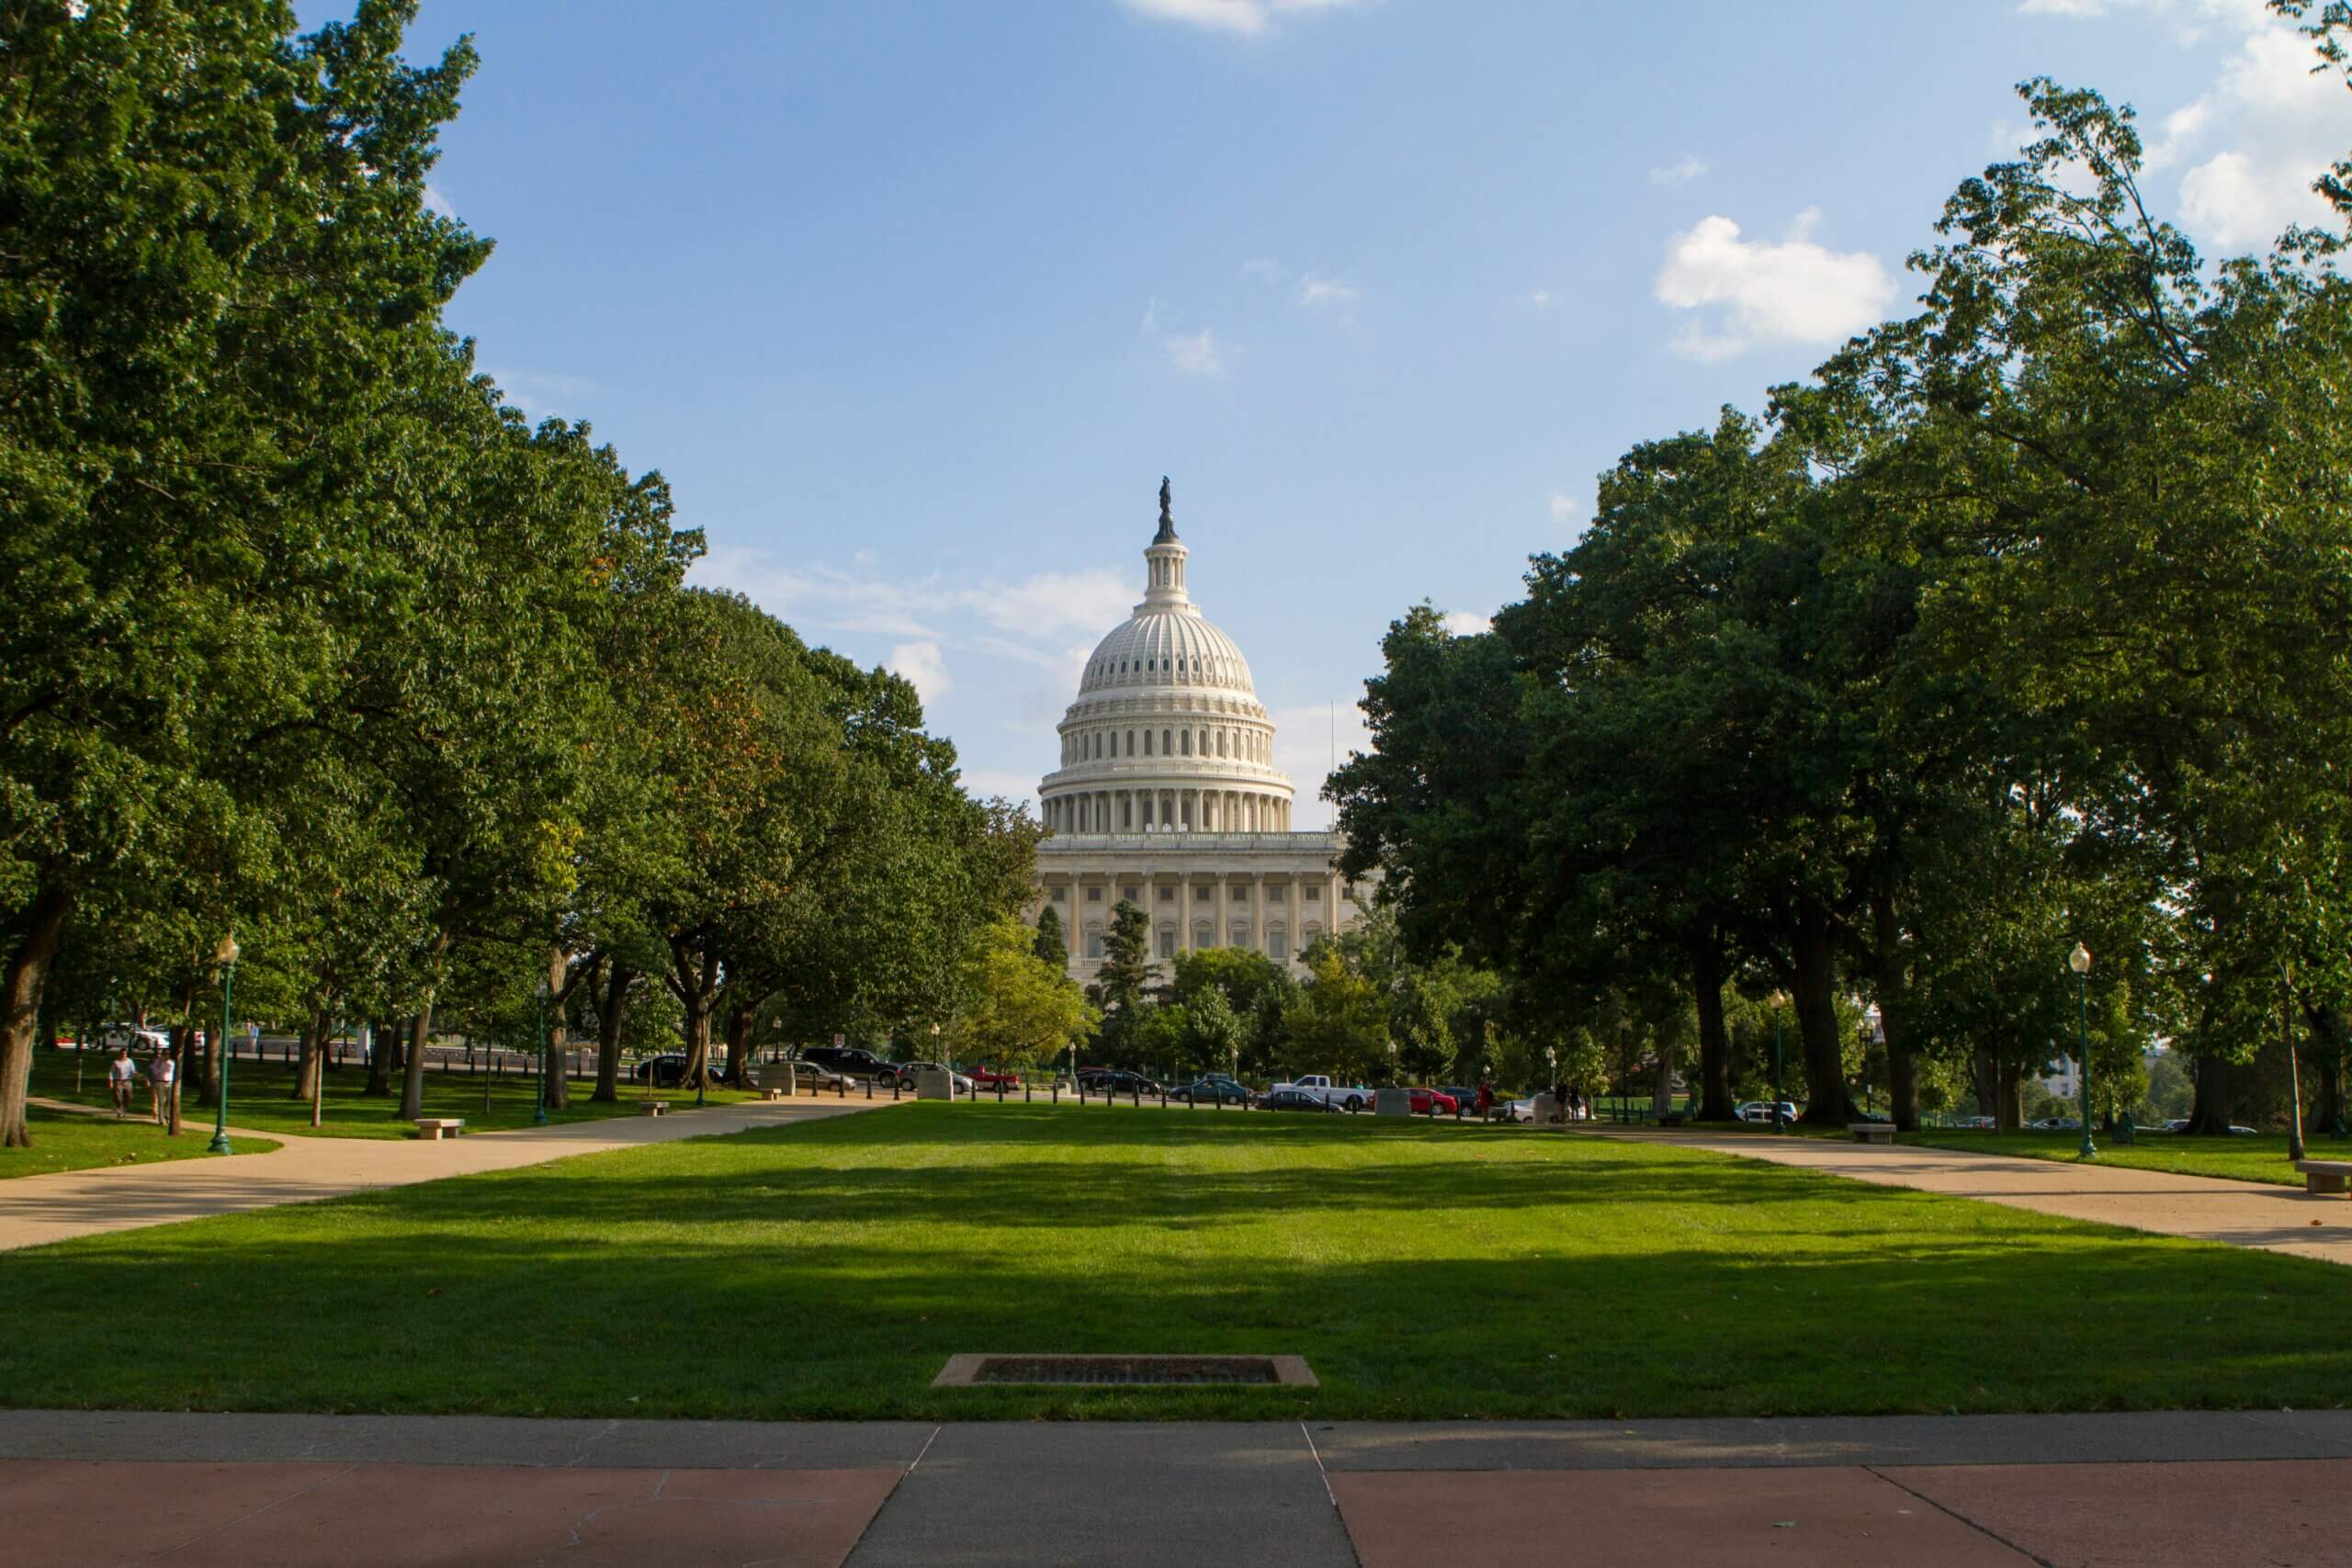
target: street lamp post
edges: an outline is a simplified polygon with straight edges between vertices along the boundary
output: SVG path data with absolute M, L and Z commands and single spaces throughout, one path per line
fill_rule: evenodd
M 2302 1134 L 2299 1072 L 2293 1039 L 2291 975 L 2290 966 L 2281 962 L 2281 1008 L 2282 1043 L 2290 1069 L 2290 1121 L 2288 1137 L 2288 1157 L 2291 1160 L 2303 1160 L 2307 1155 Z
M 532 1057 L 535 1070 L 536 1101 L 533 1121 L 535 1125 L 546 1125 L 549 1120 L 547 1108 L 546 1082 L 547 1078 L 545 1007 L 548 995 L 548 986 L 543 980 L 535 989 L 535 1030 Z
M 2078 1077 L 2082 1136 L 2077 1157 L 2086 1160 L 2096 1158 L 2097 1153 L 2091 1132 L 2090 1069 L 2087 1052 L 2086 1009 L 2086 976 L 2091 964 L 2091 953 L 2078 941 L 2068 956 L 2067 963 L 2077 980 L 2078 995 Z
M 216 1106 L 216 1126 L 208 1148 L 210 1153 L 223 1155 L 234 1153 L 225 1130 L 230 1089 L 230 1066 L 233 1052 L 233 1041 L 230 1033 L 232 1001 L 233 972 L 240 950 L 232 935 L 224 935 L 215 951 L 214 958 L 221 969 L 223 994 L 220 1066 Z
M 1773 1010 L 1774 1036 L 1772 1081 L 1773 1090 L 1772 1122 L 1776 1133 L 1784 1133 L 1786 1129 L 1784 1113 L 1785 1095 L 1783 1088 L 1783 1037 L 1782 1031 L 1783 1010 L 1789 1000 L 1786 992 L 1775 990 L 1768 999 Z

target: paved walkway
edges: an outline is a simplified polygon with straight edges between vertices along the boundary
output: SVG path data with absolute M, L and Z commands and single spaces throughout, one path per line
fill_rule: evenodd
M 1592 1135 L 1672 1144 L 1826 1172 L 1853 1179 L 1978 1199 L 2060 1216 L 2292 1254 L 2352 1266 L 2352 1202 L 2341 1197 L 2313 1197 L 2296 1188 L 2152 1171 L 2102 1163 L 2063 1162 L 1901 1145 L 1868 1145 L 1810 1136 L 1597 1128 Z
M 311 1137 L 232 1129 L 232 1134 L 272 1138 L 284 1145 L 277 1151 L 218 1159 L 100 1168 L 0 1180 L 0 1251 L 78 1236 L 341 1196 L 353 1192 L 533 1165 L 573 1156 L 793 1123 L 886 1107 L 890 1102 L 809 1098 L 783 1101 L 751 1101 L 655 1116 L 630 1115 L 436 1140 Z
M 2309 1568 L 2352 1562 L 2352 1412 L 1486 1424 L 781 1424 L 418 1417 L 0 1412 L 0 1501 L 12 1563 L 480 1563 L 1091 1564 L 1419 1568 L 1419 1564 L 1822 1565 L 2253 1564 Z

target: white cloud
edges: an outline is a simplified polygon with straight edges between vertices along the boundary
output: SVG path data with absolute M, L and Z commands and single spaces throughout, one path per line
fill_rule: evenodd
M 1194 334 L 1169 334 L 1163 341 L 1171 367 L 1182 374 L 1214 377 L 1223 374 L 1224 365 L 1222 355 L 1211 331 L 1204 327 Z
M 1554 300 L 1549 289 L 1539 288 L 1531 291 L 1527 297 L 1528 302 L 1537 310 L 1549 310 Z
M 1580 528 L 1590 519 L 1591 506 L 1564 491 L 1555 489 L 1548 496 L 1548 511 L 1553 523 Z
M 1343 306 L 1355 302 L 1360 297 L 1360 292 L 1356 288 L 1340 280 L 1318 277 L 1312 274 L 1302 276 L 1298 294 L 1298 302 L 1302 307 Z
M 1885 266 L 1869 252 L 1834 253 L 1809 238 L 1821 218 L 1817 209 L 1807 209 L 1793 222 L 1781 242 L 1746 241 L 1736 221 L 1713 214 L 1673 239 L 1654 286 L 1655 298 L 1675 310 L 1710 311 L 1678 333 L 1672 347 L 1686 356 L 1705 360 L 1725 358 L 1763 344 L 1829 344 L 1841 341 L 1882 320 L 1894 297 L 1894 285 Z
M 2178 209 L 2183 225 L 2206 247 L 2227 253 L 2260 249 L 2292 223 L 2335 224 L 2333 210 L 2309 187 L 2352 142 L 2352 96 L 2334 73 L 2313 73 L 2318 61 L 2310 41 L 2260 0 L 2025 0 L 2023 12 L 2087 19 L 2131 13 L 2170 18 L 2177 43 L 2195 48 L 2217 32 L 2226 40 L 2212 84 L 2200 96 L 2164 115 L 2147 150 L 2151 173 L 2179 169 Z
M 948 673 L 944 654 L 938 643 L 931 640 L 900 644 L 893 648 L 884 667 L 911 682 L 927 707 L 933 705 L 953 687 L 954 683 Z
M 1125 620 L 1140 591 L 1132 574 L 1097 569 L 1081 571 L 1037 573 L 1003 586 L 992 585 L 963 596 L 988 622 L 1005 631 L 1048 637 L 1072 631 L 1099 632 Z
M 1492 630 L 1492 616 L 1471 612 L 1450 612 L 1443 617 L 1446 629 L 1454 636 L 1460 637 L 1482 635 Z
M 1141 334 L 1148 336 L 1157 332 L 1161 322 L 1164 308 L 1162 301 L 1155 296 L 1148 299 L 1137 330 Z
M 454 206 L 443 193 L 428 183 L 423 189 L 422 204 L 426 209 L 445 219 L 456 220 L 458 215 Z
M 1681 184 L 1703 175 L 1708 172 L 1708 165 L 1694 154 L 1686 152 L 1672 163 L 1649 169 L 1648 177 L 1652 183 L 1666 186 Z
M 1283 270 L 1273 258 L 1255 258 L 1243 264 L 1240 270 L 1244 276 L 1271 283 L 1279 283 L 1284 276 Z
M 983 768 L 964 771 L 961 781 L 967 793 L 976 797 L 1002 796 L 1035 809 L 1038 776 L 1006 770 Z
M 1293 826 L 1300 831 L 1328 828 L 1333 819 L 1330 807 L 1318 795 L 1334 761 L 1344 763 L 1351 752 L 1369 752 L 1373 742 L 1355 698 L 1345 702 L 1298 705 L 1275 710 L 1270 715 L 1276 726 L 1274 764 L 1291 777 L 1295 791 L 1292 813 Z
M 1262 33 L 1273 17 L 1285 13 L 1342 8 L 1357 4 L 1360 0 L 1120 0 L 1127 9 L 1148 17 L 1193 26 L 1203 29 L 1248 36 Z
M 480 369 L 497 384 L 505 400 L 536 421 L 560 414 L 576 418 L 586 415 L 591 400 L 608 389 L 600 383 L 589 378 L 556 372 L 501 368 L 484 366 Z

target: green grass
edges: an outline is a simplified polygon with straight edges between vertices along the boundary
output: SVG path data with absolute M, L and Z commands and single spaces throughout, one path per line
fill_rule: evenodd
M 288 1063 L 239 1060 L 232 1069 L 230 1120 L 236 1126 L 303 1136 L 404 1138 L 415 1133 L 412 1121 L 399 1117 L 398 1079 L 389 1097 L 365 1097 L 366 1071 L 356 1063 L 327 1074 L 320 1128 L 311 1127 L 309 1101 L 292 1098 L 295 1072 Z M 537 1091 L 528 1074 L 482 1075 L 442 1071 L 436 1064 L 424 1074 L 424 1115 L 463 1117 L 470 1133 L 531 1126 Z M 104 1057 L 93 1052 L 83 1065 L 81 1090 L 76 1092 L 74 1052 L 36 1052 L 29 1090 L 34 1095 L 97 1106 L 108 1106 Z M 643 1098 L 664 1098 L 679 1110 L 692 1105 L 693 1090 L 654 1089 L 623 1081 L 616 1103 L 594 1103 L 588 1099 L 594 1084 L 574 1080 L 570 1106 L 548 1112 L 551 1122 L 570 1122 L 635 1113 Z M 192 1093 L 182 1102 L 183 1123 L 198 1117 L 209 1127 L 212 1112 L 195 1106 Z M 728 1104 L 752 1097 L 746 1092 L 712 1089 L 707 1097 L 710 1103 Z M 489 1089 L 489 1110 L 484 1109 L 484 1088 Z
M 2094 1140 L 2099 1163 L 2139 1168 L 2301 1187 L 2304 1179 L 2289 1160 L 2284 1134 L 2189 1138 L 2165 1133 L 2142 1133 L 2127 1146 L 2095 1130 Z M 1899 1136 L 1899 1142 L 1951 1149 L 2070 1162 L 2078 1158 L 2080 1132 L 2025 1132 L 2007 1134 L 1958 1130 L 1928 1130 Z M 2352 1159 L 2352 1140 L 2335 1141 L 2324 1136 L 2306 1137 L 2308 1156 L 2322 1159 Z
M 1668 1146 L 1440 1123 L 930 1103 L 727 1138 L 696 1140 L 31 1249 L 0 1263 L 0 1312 L 30 1327 L 0 1342 L 0 1403 L 41 1406 L 790 1417 L 1468 1417 L 2326 1405 L 2352 1398 L 2343 1270 L 2310 1260 L 2128 1232 Z M 950 1351 L 1304 1353 L 1323 1381 L 1319 1391 L 928 1389 Z M 200 1356 L 122 1355 L 117 1326 L 160 1310 L 276 1328 L 214 1337 Z
M 151 1118 L 117 1121 L 111 1116 L 94 1117 L 32 1107 L 27 1115 L 32 1147 L 0 1149 L 0 1179 L 117 1165 L 143 1164 L 205 1156 L 212 1131 L 209 1122 L 199 1127 L 185 1122 L 178 1137 L 167 1137 Z M 266 1153 L 282 1146 L 275 1141 L 254 1138 L 235 1141 L 236 1155 Z

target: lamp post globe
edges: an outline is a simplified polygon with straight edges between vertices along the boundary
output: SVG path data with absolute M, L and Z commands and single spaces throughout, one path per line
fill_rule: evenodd
M 2097 1153 L 2091 1132 L 2090 1070 L 2087 1054 L 2086 1004 L 2086 977 L 2092 960 L 2089 951 L 2078 941 L 2068 956 L 2067 964 L 2076 978 L 2078 993 L 2078 1053 L 2077 1057 L 2081 1133 L 2078 1158 L 2086 1160 L 2096 1158 Z
M 233 1049 L 231 1029 L 232 1004 L 233 971 L 240 951 L 232 934 L 227 934 L 217 944 L 213 957 L 221 973 L 223 993 L 220 1076 L 216 1103 L 216 1125 L 207 1151 L 224 1156 L 234 1152 L 225 1131 L 230 1089 L 230 1066 Z

